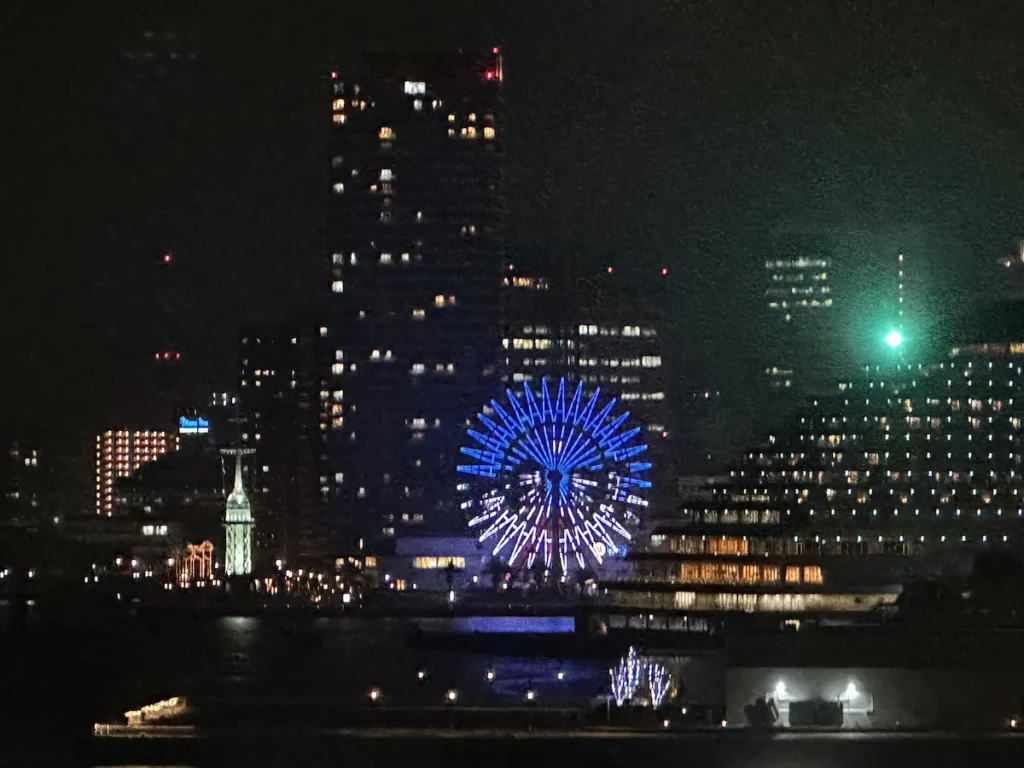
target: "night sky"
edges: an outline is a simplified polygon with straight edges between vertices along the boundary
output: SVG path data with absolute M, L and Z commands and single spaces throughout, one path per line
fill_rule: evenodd
M 670 266 L 678 289 L 671 317 L 677 333 L 682 386 L 736 382 L 749 373 L 766 235 L 777 225 L 924 232 L 929 267 L 964 296 L 976 291 L 990 263 L 1024 233 L 1024 10 L 1019 2 L 730 2 L 531 0 L 526 1 L 247 2 L 45 4 L 11 2 L 4 7 L 4 247 L 0 329 L 5 359 L 0 419 L 70 430 L 167 418 L 151 356 L 166 315 L 184 356 L 182 392 L 234 386 L 236 337 L 242 321 L 274 320 L 313 306 L 325 279 L 327 93 L 322 78 L 333 57 L 351 50 L 427 49 L 502 45 L 507 68 L 509 232 L 514 253 Z M 124 53 L 146 50 L 145 29 L 178 35 L 165 49 L 197 54 L 162 75 Z M 165 248 L 176 253 L 175 286 L 157 263 Z

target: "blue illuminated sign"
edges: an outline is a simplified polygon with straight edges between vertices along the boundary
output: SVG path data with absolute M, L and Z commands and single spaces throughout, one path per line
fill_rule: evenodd
M 179 434 L 209 434 L 209 421 L 201 417 L 195 419 L 191 419 L 185 416 L 181 416 L 179 422 Z

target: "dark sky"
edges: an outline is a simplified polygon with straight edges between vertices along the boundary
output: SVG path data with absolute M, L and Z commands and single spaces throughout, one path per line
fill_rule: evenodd
M 764 239 L 775 225 L 925 232 L 929 269 L 965 290 L 1024 231 L 1024 48 L 1020 2 L 927 2 L 700 2 L 579 0 L 327 2 L 110 2 L 94 4 L 7 3 L 3 11 L 5 255 L 0 306 L 4 367 L 0 418 L 82 428 L 155 418 L 163 409 L 150 357 L 165 295 L 185 297 L 179 320 L 185 391 L 233 385 L 236 335 L 241 321 L 276 319 L 311 305 L 323 284 L 327 113 L 322 76 L 333 56 L 354 50 L 419 49 L 503 45 L 507 77 L 510 231 L 516 250 L 668 265 L 677 277 L 678 299 L 672 318 L 686 334 L 678 349 L 688 381 L 734 381 L 749 373 Z M 122 54 L 143 47 L 143 31 L 171 29 L 197 58 L 174 74 L 147 80 Z M 156 259 L 165 248 L 177 254 L 176 295 L 163 289 Z

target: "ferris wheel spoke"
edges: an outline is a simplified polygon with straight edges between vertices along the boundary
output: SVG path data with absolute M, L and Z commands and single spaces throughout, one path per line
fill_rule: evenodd
M 533 539 L 536 534 L 537 528 L 532 528 L 528 529 L 524 526 L 523 530 L 521 530 L 509 558 L 509 563 L 514 563 L 517 559 L 527 544 Z

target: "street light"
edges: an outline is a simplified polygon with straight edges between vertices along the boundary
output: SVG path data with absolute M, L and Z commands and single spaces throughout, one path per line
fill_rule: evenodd
M 379 688 L 375 687 L 370 689 L 368 696 L 371 705 L 375 705 L 379 700 L 381 696 L 381 692 Z
M 528 706 L 528 730 L 532 731 L 533 710 L 537 700 L 537 693 L 533 688 L 526 691 L 524 698 L 525 702 Z
M 903 343 L 904 339 L 901 333 L 897 329 L 893 329 L 888 332 L 884 338 L 884 340 L 890 348 L 895 349 Z
M 449 728 L 454 729 L 454 710 L 458 697 L 458 691 L 454 688 L 449 688 L 445 694 L 445 700 L 449 713 Z

